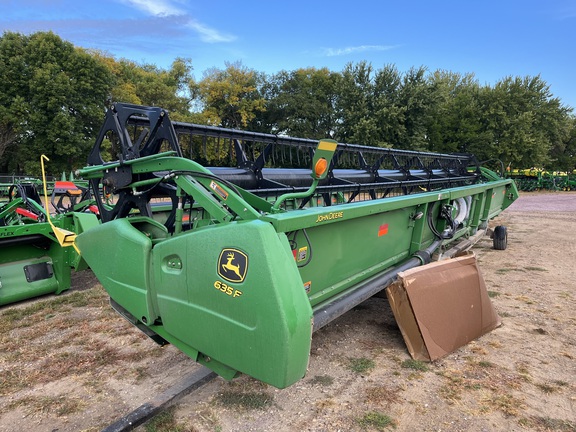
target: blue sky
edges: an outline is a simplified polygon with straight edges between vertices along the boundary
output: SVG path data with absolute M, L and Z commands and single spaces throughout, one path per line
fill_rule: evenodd
M 241 61 L 245 67 L 269 73 L 306 67 L 325 67 L 338 72 L 349 62 L 369 61 L 376 70 L 387 64 L 394 64 L 402 73 L 413 67 L 425 66 L 431 71 L 439 69 L 462 73 L 473 73 L 481 84 L 493 84 L 507 76 L 540 76 L 550 87 L 551 93 L 566 105 L 576 108 L 576 0 L 492 0 L 476 1 L 436 0 L 392 1 L 388 0 L 344 1 L 305 0 L 282 1 L 135 0 L 0 0 L 0 30 L 27 33 L 50 30 L 78 46 L 103 50 L 116 57 L 167 67 L 177 57 L 191 58 L 196 79 L 201 79 L 204 71 L 212 67 L 224 68 L 226 62 Z

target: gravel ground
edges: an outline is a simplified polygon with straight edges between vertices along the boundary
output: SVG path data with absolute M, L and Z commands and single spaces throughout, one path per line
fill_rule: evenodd
M 546 192 L 540 192 L 522 193 L 521 198 L 517 200 L 508 208 L 507 212 L 571 212 L 576 214 L 576 192 L 570 191 L 572 192 L 558 192 L 554 193 Z
M 314 334 L 308 373 L 303 380 L 281 391 L 244 376 L 229 383 L 218 377 L 197 392 L 182 398 L 169 414 L 162 417 L 164 423 L 138 428 L 157 432 L 332 431 L 576 431 L 576 241 L 576 192 L 526 193 L 491 224 L 508 226 L 508 249 L 496 252 L 488 238 L 482 240 L 473 248 L 494 305 L 504 325 L 439 360 L 427 364 L 412 363 L 386 298 L 375 296 Z M 75 275 L 72 290 L 60 296 L 50 296 L 0 309 L 0 432 L 27 431 L 52 432 L 99 431 L 181 380 L 199 367 L 173 346 L 160 348 L 110 310 L 104 291 L 89 271 Z

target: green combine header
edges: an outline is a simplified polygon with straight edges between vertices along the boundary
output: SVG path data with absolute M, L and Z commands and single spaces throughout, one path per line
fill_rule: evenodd
M 472 155 L 436 154 L 338 143 L 331 140 L 318 141 L 174 122 L 163 109 L 117 104 L 110 109 L 86 167 L 77 173 L 90 181 L 102 223 L 78 235 L 75 245 L 110 295 L 113 307 L 142 331 L 161 344 L 170 342 L 196 361 L 229 379 L 242 372 L 281 389 L 304 377 L 308 363 L 312 333 L 394 282 L 397 273 L 466 247 L 487 231 L 488 223 L 519 196 L 514 182 L 479 166 Z M 506 229 L 500 226 L 495 232 L 494 243 L 499 250 L 506 248 Z
M 6 201 L 0 204 L 0 306 L 48 294 L 58 294 L 70 288 L 72 268 L 78 271 L 88 268 L 86 264 L 72 245 L 76 234 L 99 224 L 96 206 L 90 210 L 91 199 L 87 189 L 83 190 L 71 182 L 66 181 L 54 182 L 50 196 L 42 197 L 39 190 L 43 182 L 23 179 L 6 186 Z

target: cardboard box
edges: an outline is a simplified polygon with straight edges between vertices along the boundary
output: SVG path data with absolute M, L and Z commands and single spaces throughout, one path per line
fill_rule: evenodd
M 501 322 L 492 305 L 474 255 L 467 256 L 436 262 L 399 273 L 397 281 L 386 289 L 387 296 L 393 312 L 411 356 L 416 360 L 431 361 L 442 357 L 499 326 Z

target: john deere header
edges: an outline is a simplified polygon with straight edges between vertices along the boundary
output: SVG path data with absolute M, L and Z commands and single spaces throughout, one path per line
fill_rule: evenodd
M 330 140 L 317 141 L 173 122 L 163 109 L 117 104 L 109 111 L 88 163 L 78 174 L 90 180 L 103 223 L 77 236 L 76 245 L 109 294 L 116 310 L 159 343 L 170 342 L 191 357 L 229 379 L 241 372 L 283 389 L 306 375 L 312 332 L 391 284 L 398 272 L 424 263 L 463 240 L 486 231 L 487 222 L 518 198 L 514 183 L 479 166 L 472 155 L 435 154 L 337 143 Z

